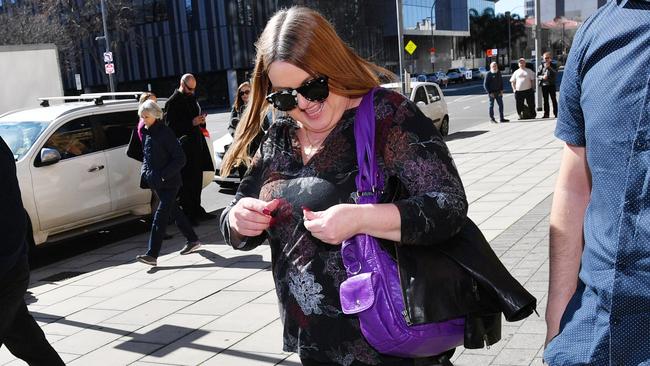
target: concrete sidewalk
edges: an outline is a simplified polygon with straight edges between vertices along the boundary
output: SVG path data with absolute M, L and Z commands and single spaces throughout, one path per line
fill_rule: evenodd
M 148 235 L 142 234 L 34 271 L 27 300 L 31 311 L 55 348 L 69 365 L 247 365 L 300 365 L 297 355 L 282 352 L 282 328 L 278 318 L 277 302 L 270 269 L 270 250 L 266 245 L 249 252 L 237 252 L 225 245 L 213 220 L 198 227 L 197 232 L 206 244 L 198 253 L 180 257 L 178 253 L 184 243 L 180 233 L 165 243 L 156 269 L 133 261 L 146 248 Z M 448 142 L 464 182 L 470 203 L 469 215 L 481 228 L 500 258 L 520 282 L 538 298 L 540 318 L 534 315 L 524 321 L 504 324 L 502 340 L 489 349 L 475 350 L 458 349 L 454 358 L 454 365 L 541 365 L 541 352 L 545 330 L 544 317 L 548 277 L 548 215 L 554 182 L 559 166 L 562 144 L 553 137 L 554 119 L 498 124 L 483 124 L 451 136 Z M 25 365 L 2 347 L 0 351 L 0 365 Z

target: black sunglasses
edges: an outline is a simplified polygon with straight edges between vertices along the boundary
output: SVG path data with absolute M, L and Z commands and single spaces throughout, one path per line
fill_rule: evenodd
M 267 95 L 266 100 L 274 106 L 277 109 L 281 111 L 289 111 L 295 108 L 298 104 L 297 96 L 299 92 L 305 99 L 314 102 L 322 102 L 329 96 L 328 79 L 326 76 L 321 76 L 307 81 L 302 85 L 295 89 L 290 88 L 281 90 Z

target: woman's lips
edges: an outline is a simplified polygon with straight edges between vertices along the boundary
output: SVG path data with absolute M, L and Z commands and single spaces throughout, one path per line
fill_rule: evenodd
M 317 105 L 311 108 L 304 110 L 304 113 L 311 119 L 315 119 L 319 116 L 322 111 L 324 107 L 324 103 L 318 103 Z

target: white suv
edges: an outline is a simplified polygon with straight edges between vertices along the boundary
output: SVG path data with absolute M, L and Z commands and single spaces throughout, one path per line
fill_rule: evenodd
M 434 125 L 440 132 L 442 136 L 447 136 L 449 132 L 449 117 L 447 105 L 443 93 L 438 84 L 430 82 L 410 82 L 408 86 L 407 97 L 418 106 L 425 116 L 432 120 Z M 401 93 L 401 87 L 400 83 L 381 84 L 382 87 Z
M 151 213 L 151 190 L 140 189 L 140 163 L 126 156 L 125 151 L 133 129 L 137 124 L 138 100 L 104 100 L 107 94 L 94 94 L 73 98 L 80 100 L 91 100 L 66 103 L 48 106 L 49 102 L 59 99 L 74 99 L 69 97 L 43 99 L 42 107 L 10 112 L 0 116 L 0 134 L 14 154 L 23 203 L 28 213 L 35 245 L 55 241 L 88 231 L 111 225 Z M 213 173 L 209 172 L 208 181 L 212 179 Z M 133 92 L 134 97 L 140 94 Z M 159 99 L 161 105 L 165 102 Z

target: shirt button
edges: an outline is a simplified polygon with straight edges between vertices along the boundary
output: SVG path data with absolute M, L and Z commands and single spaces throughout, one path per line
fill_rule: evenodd
M 639 151 L 644 150 L 645 150 L 647 146 L 647 142 L 643 140 L 636 140 L 634 146 L 635 144 L 635 149 Z

